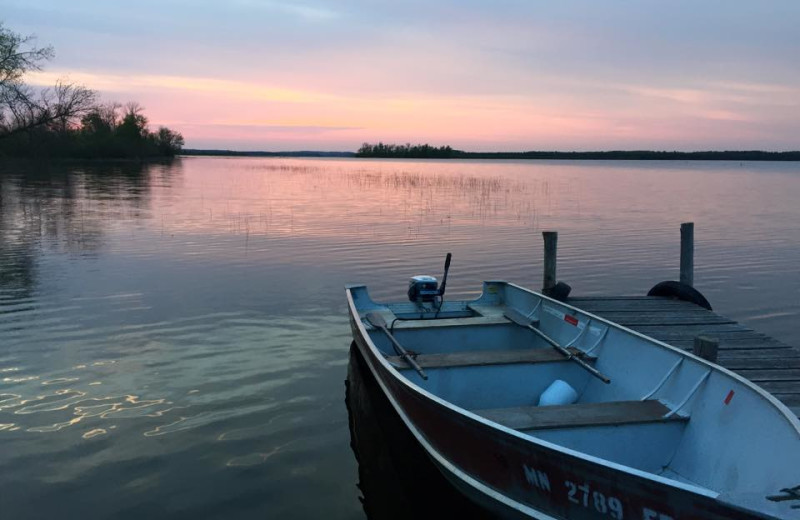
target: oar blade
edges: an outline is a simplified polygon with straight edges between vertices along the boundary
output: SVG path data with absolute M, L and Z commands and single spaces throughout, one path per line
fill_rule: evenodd
M 374 327 L 379 329 L 388 326 L 385 320 L 381 314 L 377 312 L 369 312 L 366 316 L 367 321 Z

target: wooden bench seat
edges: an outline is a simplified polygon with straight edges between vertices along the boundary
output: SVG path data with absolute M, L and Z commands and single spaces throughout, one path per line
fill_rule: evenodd
M 625 401 L 594 403 L 584 403 L 567 405 L 539 407 L 535 406 L 477 410 L 472 412 L 492 421 L 516 430 L 534 430 L 601 426 L 614 426 L 643 423 L 675 421 L 687 421 L 688 417 L 675 414 L 668 418 L 663 417 L 671 411 L 658 400 L 646 400 L 644 401 Z
M 442 368 L 507 364 L 532 363 L 561 362 L 568 360 L 565 356 L 552 348 L 531 348 L 529 349 L 497 350 L 479 350 L 433 354 L 421 354 L 416 356 L 415 361 L 423 368 Z M 388 360 L 399 369 L 408 369 L 412 368 L 399 356 L 389 356 Z M 589 356 L 581 356 L 585 361 L 592 361 L 596 358 Z M 568 348 L 573 354 L 580 354 L 579 350 L 572 348 Z
M 508 325 L 512 323 L 502 316 L 491 316 L 487 317 L 481 316 L 475 316 L 471 317 L 429 319 L 409 319 L 394 321 L 393 330 L 424 329 L 428 329 L 444 327 L 488 326 Z M 391 321 L 386 322 L 391 324 Z

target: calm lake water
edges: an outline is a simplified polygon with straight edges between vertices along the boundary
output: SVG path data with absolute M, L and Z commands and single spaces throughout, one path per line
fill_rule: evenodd
M 446 251 L 454 255 L 448 286 L 449 297 L 476 295 L 482 279 L 505 279 L 536 288 L 541 287 L 541 230 L 559 230 L 559 278 L 573 286 L 573 295 L 616 294 L 644 295 L 655 282 L 678 277 L 679 225 L 686 220 L 696 222 L 695 285 L 719 311 L 792 344 L 800 346 L 800 203 L 800 163 L 399 161 L 324 159 L 183 158 L 169 165 L 0 165 L 0 509 L 3 518 L 86 517 L 148 518 L 152 517 L 364 519 L 344 400 L 350 338 L 343 288 L 346 283 L 368 283 L 376 299 L 403 298 L 409 275 L 440 274 Z

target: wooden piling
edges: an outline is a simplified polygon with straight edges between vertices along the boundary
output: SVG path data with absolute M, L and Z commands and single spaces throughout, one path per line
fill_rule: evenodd
M 558 233 L 555 231 L 544 231 L 542 234 L 544 241 L 544 256 L 543 283 L 542 292 L 547 295 L 557 282 L 557 245 Z
M 698 356 L 708 361 L 716 363 L 718 355 L 719 343 L 718 339 L 703 335 L 694 337 L 693 353 Z
M 680 228 L 681 234 L 680 269 L 680 282 L 693 287 L 693 278 L 694 236 L 694 223 L 690 222 L 688 223 L 682 223 Z

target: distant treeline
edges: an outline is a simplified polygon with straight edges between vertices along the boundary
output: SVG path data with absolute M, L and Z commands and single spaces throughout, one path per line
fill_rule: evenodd
M 281 151 L 277 152 L 257 151 L 239 151 L 227 150 L 205 149 L 182 149 L 181 155 L 206 156 L 241 156 L 264 157 L 352 157 L 356 154 L 352 152 L 303 151 Z
M 137 104 L 131 103 L 123 107 L 117 103 L 94 106 L 87 111 L 77 124 L 62 124 L 55 122 L 26 129 L 3 137 L 0 141 L 0 157 L 69 158 L 136 158 L 171 157 L 179 153 L 184 142 L 181 134 L 162 126 L 155 131 L 148 130 L 148 121 Z
M 420 144 L 416 145 L 406 144 L 402 145 L 390 144 L 385 144 L 380 142 L 376 144 L 365 143 L 360 147 L 356 153 L 356 157 L 413 158 L 453 158 L 461 156 L 467 152 L 452 149 L 450 146 L 435 147 L 428 144 Z
M 461 158 L 506 159 L 534 159 L 569 160 L 721 160 L 744 161 L 800 161 L 800 151 L 778 152 L 754 151 L 704 151 L 690 152 L 668 151 L 604 151 L 582 152 L 531 151 L 527 152 L 461 152 L 454 157 Z
M 364 143 L 356 153 L 356 157 L 393 158 L 431 158 L 454 159 L 529 159 L 552 160 L 722 160 L 745 161 L 800 161 L 800 151 L 777 152 L 757 151 L 704 151 L 690 152 L 668 151 L 601 151 L 579 152 L 538 151 L 516 152 L 468 152 L 454 149 L 449 146 L 434 147 L 428 144 L 420 145 L 399 145 L 379 143 L 375 144 Z

